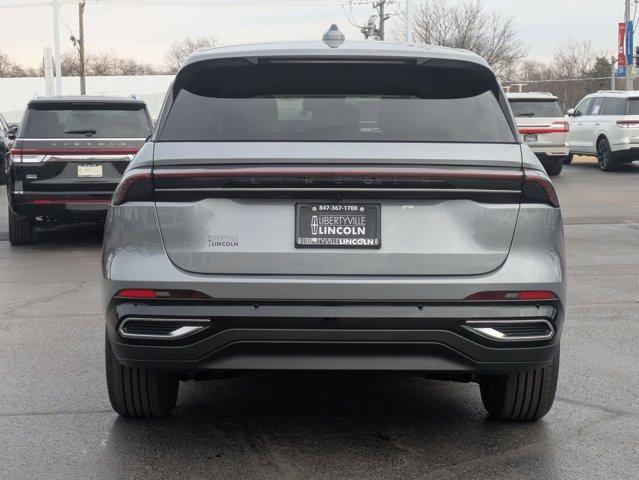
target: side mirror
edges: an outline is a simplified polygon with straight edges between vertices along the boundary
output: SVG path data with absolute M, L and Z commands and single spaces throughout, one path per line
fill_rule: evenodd
M 18 126 L 17 124 L 13 124 L 9 126 L 8 134 L 8 138 L 11 140 L 15 140 L 17 131 L 18 130 Z
M 577 116 L 576 113 L 575 109 L 570 109 L 566 111 L 566 115 L 569 117 L 572 117 Z

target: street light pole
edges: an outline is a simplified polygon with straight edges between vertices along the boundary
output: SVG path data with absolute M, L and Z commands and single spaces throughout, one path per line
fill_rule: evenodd
M 85 4 L 85 0 L 80 0 L 78 5 L 79 9 L 79 38 L 78 40 L 79 48 L 80 91 L 81 95 L 86 95 L 85 63 L 85 43 L 84 24 L 83 20 Z
M 413 43 L 413 27 L 412 10 L 413 6 L 412 4 L 412 0 L 406 0 L 406 12 L 405 16 L 406 28 L 406 43 Z
M 53 22 L 54 44 L 54 52 L 55 72 L 56 76 L 55 83 L 55 95 L 62 95 L 61 63 L 60 52 L 60 43 L 59 20 L 59 0 L 53 0 L 52 4 L 53 10 Z

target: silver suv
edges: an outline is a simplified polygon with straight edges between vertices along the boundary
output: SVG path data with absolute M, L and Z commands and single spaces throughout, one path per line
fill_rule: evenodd
M 479 382 L 485 408 L 495 418 L 532 421 L 545 415 L 552 405 L 557 379 L 565 294 L 563 227 L 555 189 L 533 152 L 521 142 L 506 99 L 486 61 L 469 52 L 445 48 L 374 42 L 301 42 L 206 49 L 192 55 L 178 73 L 168 93 L 154 134 L 133 160 L 115 192 L 106 225 L 103 255 L 103 294 L 106 317 L 106 373 L 112 406 L 123 417 L 166 416 L 175 405 L 180 381 L 216 378 L 239 372 L 296 371 L 409 373 L 436 379 Z
M 566 111 L 569 118 L 570 129 L 568 140 L 570 155 L 585 155 L 597 157 L 599 168 L 603 171 L 611 171 L 617 169 L 622 163 L 629 163 L 639 159 L 639 91 L 599 91 L 584 98 L 576 108 Z
M 524 142 L 529 145 L 541 162 L 548 174 L 552 176 L 560 174 L 564 163 L 569 155 L 566 137 L 569 127 L 568 123 L 564 117 L 557 97 L 547 92 L 531 92 L 527 93 L 508 93 L 507 95 L 521 135 Z

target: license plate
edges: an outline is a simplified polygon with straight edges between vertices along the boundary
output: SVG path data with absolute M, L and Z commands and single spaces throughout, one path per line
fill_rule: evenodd
M 536 143 L 538 140 L 538 135 L 536 134 L 525 134 L 524 137 L 524 142 L 527 143 Z
M 78 177 L 87 177 L 98 178 L 103 177 L 103 172 L 102 165 L 78 165 L 77 173 Z
M 295 248 L 368 248 L 375 249 L 381 247 L 381 204 L 361 204 L 347 203 L 341 204 L 319 203 L 301 203 L 296 205 Z

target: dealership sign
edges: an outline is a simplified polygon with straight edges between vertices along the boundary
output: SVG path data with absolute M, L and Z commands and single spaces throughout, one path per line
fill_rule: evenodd
M 625 76 L 626 57 L 625 54 L 625 44 L 626 30 L 627 26 L 625 22 L 621 22 L 618 26 L 618 58 L 617 56 L 618 73 L 617 71 L 618 76 Z

